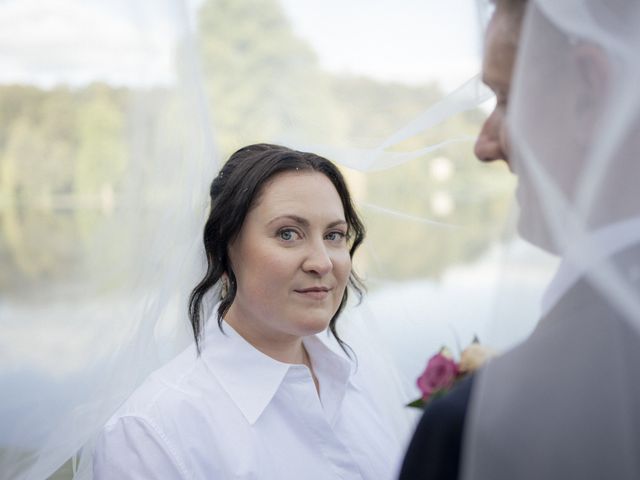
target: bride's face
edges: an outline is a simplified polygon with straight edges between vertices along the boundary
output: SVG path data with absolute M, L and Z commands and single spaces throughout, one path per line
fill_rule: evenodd
M 249 341 L 259 348 L 258 343 L 285 341 L 316 333 L 325 329 L 341 303 L 351 269 L 351 261 L 347 239 L 348 227 L 339 195 L 330 180 L 323 174 L 316 172 L 287 172 L 278 175 L 265 184 L 255 204 L 246 217 L 239 235 L 229 247 L 229 256 L 237 283 L 237 292 L 226 320 Z

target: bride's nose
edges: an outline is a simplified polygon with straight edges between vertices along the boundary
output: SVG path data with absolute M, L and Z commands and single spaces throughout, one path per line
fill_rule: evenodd
M 328 274 L 333 268 L 333 263 L 330 254 L 323 240 L 317 240 L 310 243 L 305 255 L 302 267 L 305 272 L 312 273 L 321 276 Z

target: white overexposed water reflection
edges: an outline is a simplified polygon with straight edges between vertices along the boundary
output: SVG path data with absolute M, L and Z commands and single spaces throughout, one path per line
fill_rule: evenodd
M 504 351 L 526 337 L 534 327 L 539 317 L 541 296 L 555 269 L 558 261 L 520 240 L 503 247 L 493 249 L 474 263 L 450 268 L 440 280 L 417 280 L 380 286 L 367 297 L 366 310 L 373 315 L 372 326 L 385 344 L 397 368 L 403 382 L 416 392 L 415 380 L 424 368 L 429 357 L 437 352 L 442 346 L 446 346 L 456 355 L 477 336 L 481 342 L 499 351 Z

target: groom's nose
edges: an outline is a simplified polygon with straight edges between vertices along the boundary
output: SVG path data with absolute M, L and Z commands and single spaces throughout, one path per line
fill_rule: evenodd
M 485 121 L 479 134 L 474 147 L 474 152 L 476 156 L 480 161 L 487 162 L 498 160 L 503 160 L 508 164 L 508 158 L 506 144 L 506 135 L 504 127 L 504 115 L 501 108 L 496 107 Z

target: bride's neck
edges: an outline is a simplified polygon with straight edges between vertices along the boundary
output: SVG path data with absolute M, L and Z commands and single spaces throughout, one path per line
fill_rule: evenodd
M 224 320 L 242 337 L 255 348 L 271 358 L 284 363 L 293 364 L 303 364 L 311 368 L 309 357 L 304 347 L 301 337 L 283 335 L 279 336 L 270 335 L 252 328 L 237 320 L 234 315 L 227 315 Z

